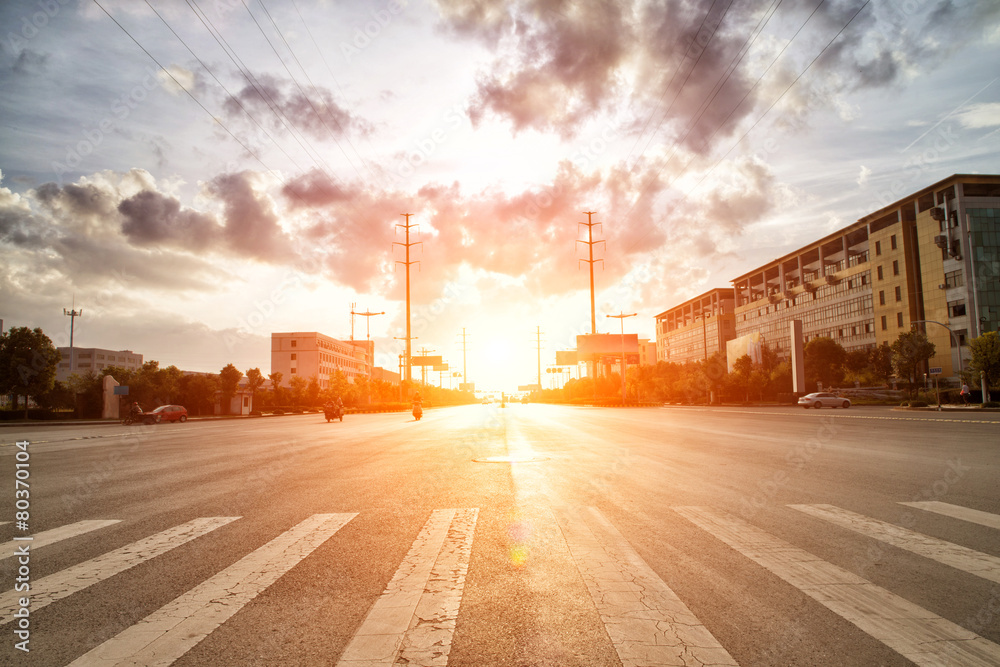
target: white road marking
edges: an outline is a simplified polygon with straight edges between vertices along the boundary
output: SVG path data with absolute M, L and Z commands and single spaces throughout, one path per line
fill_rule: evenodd
M 119 523 L 121 520 L 85 520 L 32 535 L 31 546 L 32 550 L 95 530 Z M 18 547 L 25 543 L 12 541 L 11 542 L 0 545 L 0 560 L 12 557 Z
M 882 521 L 877 520 L 830 505 L 788 505 L 792 508 L 861 534 L 994 582 L 1000 583 L 1000 558 Z
M 383 593 L 376 601 L 337 663 L 337 667 L 371 667 L 394 664 L 398 661 L 412 667 L 428 667 L 447 664 L 465 581 L 479 509 L 435 509 Z
M 30 592 L 31 610 L 35 611 L 51 603 L 151 559 L 233 521 L 240 517 L 214 517 L 196 519 L 156 534 L 32 582 Z M 13 620 L 13 611 L 17 608 L 18 598 L 25 596 L 13 589 L 0 594 L 0 610 L 3 614 L 0 624 Z
M 750 559 L 918 665 L 935 666 L 959 664 L 967 666 L 1000 666 L 1000 646 L 902 598 L 864 579 L 777 538 L 733 516 L 700 507 L 674 507 L 679 514 Z
M 657 667 L 671 665 L 734 665 L 738 664 L 667 585 L 647 564 L 613 525 L 594 507 L 577 510 L 553 509 L 570 551 L 624 667 Z
M 1000 530 L 1000 515 L 937 501 L 920 501 L 918 502 L 901 502 L 900 504 L 936 513 Z
M 358 514 L 315 514 L 122 632 L 72 662 L 71 666 L 141 665 L 150 667 L 170 665 L 236 613 L 246 604 L 302 560 Z

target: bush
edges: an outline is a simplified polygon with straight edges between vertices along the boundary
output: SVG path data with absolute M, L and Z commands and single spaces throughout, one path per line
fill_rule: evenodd
M 909 401 L 909 407 L 914 408 L 921 408 L 928 407 L 928 402 L 921 400 Z
M 272 412 L 272 414 L 277 415 L 284 415 L 285 411 L 281 408 L 274 408 Z
M 985 403 L 984 402 L 983 407 L 990 408 L 1000 408 L 1000 402 L 994 401 L 989 401 Z

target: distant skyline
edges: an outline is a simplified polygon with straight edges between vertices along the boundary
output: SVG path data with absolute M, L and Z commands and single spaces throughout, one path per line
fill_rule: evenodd
M 425 346 L 460 370 L 462 327 L 468 333 L 469 380 L 484 388 L 507 389 L 536 381 L 535 329 L 542 327 L 543 367 L 590 329 L 589 283 L 579 224 L 596 210 L 605 262 L 596 272 L 598 331 L 617 332 L 619 323 L 605 315 L 634 311 L 624 330 L 654 340 L 654 315 L 954 173 L 1000 173 L 1000 3 L 963 1 L 604 2 L 453 0 L 349 2 L 296 0 L 97 0 L 38 0 L 0 4 L 0 316 L 5 326 L 41 326 L 57 345 L 68 345 L 70 305 L 85 312 L 76 322 L 76 345 L 130 350 L 191 371 L 217 371 L 227 363 L 269 371 L 271 331 L 314 331 L 349 339 L 351 307 L 387 313 L 370 319 L 379 365 L 395 370 L 405 328 L 399 224 L 409 212 L 420 231 L 412 282 L 414 351 Z M 365 338 L 365 322 L 359 317 L 354 338 Z

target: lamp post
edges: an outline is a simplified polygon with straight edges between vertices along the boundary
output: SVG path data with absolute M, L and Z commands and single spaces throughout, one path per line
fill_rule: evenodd
M 939 322 L 930 320 L 913 320 L 912 323 L 932 323 L 941 326 L 947 330 L 953 340 L 958 351 L 959 367 L 959 377 L 964 371 L 964 367 L 960 343 L 956 335 L 950 327 Z
M 618 315 L 606 315 L 606 317 L 619 319 L 621 324 L 621 352 L 622 356 L 621 361 L 622 397 L 622 404 L 625 405 L 626 399 L 626 383 L 625 379 L 626 363 L 624 340 L 624 333 L 623 324 L 626 317 L 636 316 L 638 313 L 626 314 L 622 312 Z

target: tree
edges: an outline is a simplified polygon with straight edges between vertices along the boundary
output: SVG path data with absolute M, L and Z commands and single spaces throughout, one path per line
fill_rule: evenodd
M 49 338 L 44 333 L 41 328 L 14 327 L 0 337 L 0 392 L 25 396 L 25 419 L 28 415 L 28 397 L 41 395 L 51 390 L 54 386 L 56 372 L 61 356 Z
M 1000 334 L 994 331 L 989 331 L 970 341 L 969 345 L 971 354 L 969 369 L 973 375 L 973 384 L 978 384 L 979 372 L 985 372 L 987 387 L 995 387 L 1000 385 Z
M 255 392 L 264 384 L 264 378 L 259 368 L 252 368 L 247 371 L 246 375 L 248 382 L 247 387 L 251 394 L 251 405 L 255 410 L 256 408 L 254 401 Z
M 754 371 L 754 365 L 750 355 L 742 355 L 733 363 L 733 370 L 730 376 L 735 389 L 743 396 L 745 402 L 749 402 L 749 391 Z
M 899 377 L 906 379 L 910 382 L 911 388 L 915 384 L 920 367 L 935 354 L 935 345 L 929 342 L 925 334 L 920 331 L 912 330 L 900 333 L 896 341 L 892 343 L 891 348 L 893 356 L 893 365 Z
M 179 380 L 179 391 L 185 406 L 195 414 L 200 416 L 204 411 L 209 413 L 213 408 L 215 392 L 219 389 L 217 377 L 199 374 L 181 376 Z
M 313 374 L 310 378 L 305 391 L 305 398 L 306 404 L 313 407 L 319 404 L 320 387 L 317 374 Z
M 273 394 L 273 402 L 275 406 L 281 406 L 281 388 L 280 386 L 283 376 L 282 372 L 273 372 L 268 375 L 268 379 L 270 380 Z
M 219 390 L 221 391 L 223 402 L 223 411 L 228 414 L 232 398 L 235 396 L 238 386 L 239 380 L 243 377 L 243 373 L 238 370 L 234 365 L 230 363 L 225 366 L 219 373 Z
M 891 347 L 887 342 L 884 342 L 869 351 L 869 364 L 875 379 L 887 384 L 892 376 L 894 371 L 893 362 L 893 355 Z
M 292 394 L 291 398 L 293 406 L 300 406 L 307 386 L 308 382 L 302 375 L 295 375 L 290 378 L 290 385 Z
M 846 354 L 842 346 L 831 338 L 823 337 L 817 337 L 807 343 L 804 350 L 804 360 L 807 382 L 822 382 L 824 387 L 831 387 L 841 382 L 843 378 L 843 367 Z

